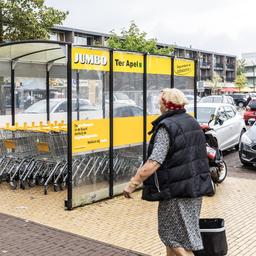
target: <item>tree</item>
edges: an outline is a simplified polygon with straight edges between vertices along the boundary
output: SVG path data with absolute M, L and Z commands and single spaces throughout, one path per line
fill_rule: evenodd
M 245 86 L 247 83 L 247 79 L 244 74 L 239 74 L 241 75 L 238 75 L 235 81 L 235 84 L 238 89 L 239 87 L 239 91 L 240 90 L 245 87 Z
M 212 81 L 215 89 L 217 88 L 219 83 L 222 82 L 222 79 L 220 75 L 216 72 L 213 73 Z
M 237 62 L 237 76 L 243 74 L 245 70 L 245 66 L 246 62 L 245 59 L 238 59 Z
M 124 27 L 121 32 L 121 36 L 118 36 L 112 29 L 110 38 L 107 41 L 108 46 L 112 48 L 117 49 L 131 51 L 136 51 L 157 54 L 165 54 L 170 55 L 173 51 L 173 47 L 164 47 L 159 49 L 157 45 L 157 40 L 155 39 L 146 39 L 146 35 L 147 35 L 145 32 L 141 32 L 137 25 L 136 25 L 134 21 L 132 21 L 129 28 L 126 30 Z
M 9 41 L 33 39 L 49 39 L 49 33 L 53 25 L 57 25 L 61 24 L 66 17 L 69 12 L 63 12 L 54 8 L 45 6 L 44 3 L 45 0 L 0 0 L 0 43 L 5 41 Z

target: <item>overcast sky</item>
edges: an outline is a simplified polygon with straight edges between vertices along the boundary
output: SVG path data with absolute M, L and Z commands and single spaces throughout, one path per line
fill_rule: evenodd
M 238 55 L 245 52 L 256 52 L 256 0 L 185 0 L 181 1 L 165 0 L 125 0 L 127 1 L 118 0 L 45 0 L 46 5 L 69 11 L 69 14 L 63 25 L 80 29 L 97 32 L 108 33 L 113 29 L 118 33 L 123 27 L 127 28 L 133 19 L 140 29 L 148 34 L 147 38 L 157 38 L 158 42 L 170 44 L 176 43 L 177 45 L 189 47 L 190 45 L 194 48 Z

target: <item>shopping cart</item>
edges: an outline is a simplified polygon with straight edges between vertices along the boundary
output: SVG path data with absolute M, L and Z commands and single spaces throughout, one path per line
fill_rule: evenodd
M 67 172 L 67 162 L 66 158 L 67 150 L 67 138 L 66 127 L 62 124 L 57 126 L 50 124 L 44 126 L 40 124 L 39 126 L 35 126 L 27 127 L 9 126 L 0 131 L 0 147 L 1 151 L 0 168 L 0 181 L 7 180 L 12 188 L 16 189 L 19 183 L 20 188 L 25 189 L 27 184 L 32 188 L 35 184 L 44 185 L 44 193 L 47 194 L 48 185 L 53 182 L 56 191 L 57 184 L 63 180 Z

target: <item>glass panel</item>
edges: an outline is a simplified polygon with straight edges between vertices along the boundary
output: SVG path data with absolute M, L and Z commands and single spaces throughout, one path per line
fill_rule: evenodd
M 109 52 L 105 50 L 84 48 L 73 48 L 73 56 L 81 56 L 83 64 L 78 61 L 76 63 L 74 58 L 72 63 L 73 67 L 72 79 L 73 81 L 73 90 L 72 94 L 73 100 L 72 104 L 73 110 L 73 137 L 72 135 L 73 145 L 73 206 L 77 206 L 90 203 L 102 199 L 109 197 L 109 110 L 108 106 L 109 102 L 105 97 L 109 90 Z M 100 59 L 105 59 L 102 63 L 96 62 Z M 91 59 L 85 64 L 84 58 Z
M 22 125 L 25 121 L 29 126 L 33 121 L 37 126 L 40 121 L 46 124 L 46 99 L 46 71 L 45 65 L 17 63 L 15 70 L 15 121 Z
M 114 52 L 113 60 L 114 80 L 113 101 L 114 109 L 114 194 L 121 194 L 125 185 L 135 173 L 142 162 L 143 146 L 142 148 L 143 140 L 143 60 L 143 56 L 138 54 L 119 52 Z
M 147 93 L 147 134 L 152 128 L 151 122 L 154 120 L 160 115 L 159 98 L 160 91 L 165 88 L 171 88 L 171 57 L 153 56 L 147 56 L 147 86 L 148 84 Z M 147 135 L 147 142 L 149 142 L 151 136 Z
M 0 127 L 5 127 L 7 123 L 11 123 L 11 88 L 10 90 L 11 84 L 11 68 L 10 63 L 6 63 L 2 62 L 0 58 L 0 119 Z M 1 53 L 1 49 L 0 47 L 0 51 Z
M 50 70 L 49 77 L 50 77 L 49 81 L 50 93 L 50 120 L 53 121 L 57 121 L 66 123 L 67 121 L 67 87 L 66 70 L 66 66 L 60 65 L 54 65 Z
M 174 62 L 174 87 L 181 90 L 186 95 L 188 100 L 190 104 L 194 104 L 194 74 L 195 70 L 194 61 L 181 59 L 175 59 Z
M 147 86 L 148 84 L 147 93 L 147 110 L 148 114 L 160 114 L 159 105 L 159 94 L 161 90 L 162 89 L 171 87 L 171 58 L 166 57 L 154 56 L 148 56 L 147 61 Z

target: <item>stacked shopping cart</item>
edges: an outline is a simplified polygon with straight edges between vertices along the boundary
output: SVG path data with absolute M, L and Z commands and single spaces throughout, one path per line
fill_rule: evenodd
M 7 125 L 6 128 L 0 130 L 0 182 L 8 182 L 11 188 L 15 189 L 19 188 L 24 189 L 38 185 L 44 187 L 44 193 L 47 194 L 50 184 L 54 191 L 63 190 L 66 186 L 68 174 L 67 153 L 67 127 L 63 122 L 59 123 L 55 122 L 44 125 L 41 123 L 36 127 L 33 123 L 30 127 L 25 124 L 21 126 L 16 125 L 12 126 Z M 85 152 L 81 155 L 73 156 L 72 165 L 72 183 L 74 187 L 86 184 L 86 185 L 109 181 L 109 150 L 94 152 Z M 140 165 L 141 159 L 138 159 L 138 154 L 125 148 L 124 150 L 121 149 L 115 150 L 113 162 L 114 180 L 118 182 L 125 181 L 135 172 L 136 168 Z

